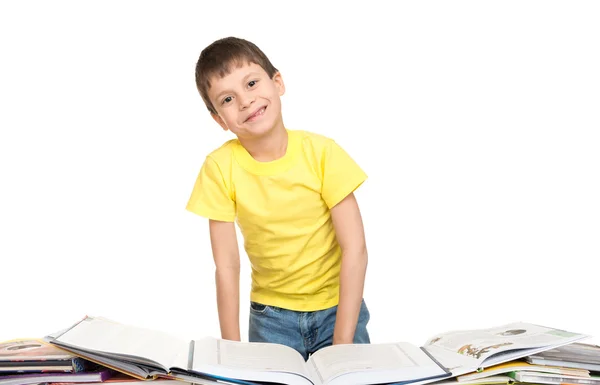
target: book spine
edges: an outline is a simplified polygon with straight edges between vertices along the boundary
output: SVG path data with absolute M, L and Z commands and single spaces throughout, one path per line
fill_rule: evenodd
M 106 369 L 99 372 L 100 378 L 100 382 L 103 382 L 113 376 L 115 372 L 114 371 L 109 369 Z
M 437 359 L 434 358 L 432 354 L 427 351 L 426 348 L 422 347 L 419 348 L 435 363 L 447 374 L 451 374 L 451 371 L 440 363 Z
M 187 370 L 189 371 L 193 369 L 193 360 L 194 356 L 195 342 L 192 340 L 190 343 L 188 354 L 188 361 Z
M 87 361 L 81 358 L 77 357 L 72 359 L 73 372 L 75 373 L 82 372 L 86 371 L 88 369 L 89 365 Z

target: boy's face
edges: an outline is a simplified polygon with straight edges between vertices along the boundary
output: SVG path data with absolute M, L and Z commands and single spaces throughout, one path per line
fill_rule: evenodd
M 211 114 L 215 120 L 225 130 L 230 130 L 239 138 L 250 139 L 259 137 L 278 127 L 283 128 L 280 97 L 286 91 L 280 73 L 276 73 L 271 79 L 261 66 L 253 63 L 249 63 L 241 67 L 234 67 L 231 73 L 222 78 L 217 77 L 211 78 L 211 87 L 208 91 L 209 97 L 218 114 Z

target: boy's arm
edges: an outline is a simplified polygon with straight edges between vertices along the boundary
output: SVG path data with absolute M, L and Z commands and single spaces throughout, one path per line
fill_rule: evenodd
M 340 296 L 334 329 L 333 344 L 352 344 L 363 296 L 364 283 L 368 259 L 363 224 L 358 204 L 353 193 L 331 208 L 331 214 L 338 242 L 342 250 L 342 263 L 340 275 Z
M 235 227 L 234 223 L 214 220 L 209 220 L 210 236 L 213 256 L 216 268 L 215 277 L 216 281 L 217 301 L 221 334 L 222 338 L 229 340 L 240 341 L 239 308 L 239 287 L 240 259 Z

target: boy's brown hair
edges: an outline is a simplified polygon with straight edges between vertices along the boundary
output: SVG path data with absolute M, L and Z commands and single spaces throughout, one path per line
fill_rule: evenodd
M 253 63 L 262 67 L 271 79 L 278 71 L 272 64 L 265 54 L 254 44 L 244 39 L 233 37 L 228 37 L 215 41 L 204 49 L 201 53 L 196 66 L 195 77 L 198 90 L 206 106 L 211 113 L 217 114 L 216 110 L 208 97 L 208 91 L 211 87 L 210 80 L 215 76 L 222 78 L 230 73 L 232 65 L 241 66 L 248 63 Z

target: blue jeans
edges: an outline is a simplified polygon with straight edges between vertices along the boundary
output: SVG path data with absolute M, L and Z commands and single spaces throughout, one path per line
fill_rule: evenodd
M 308 312 L 300 312 L 262 304 L 251 301 L 249 319 L 249 342 L 258 342 L 278 343 L 294 348 L 307 360 L 309 355 L 324 347 L 332 345 L 337 306 L 323 310 Z M 370 317 L 369 311 L 363 299 L 361 306 L 353 343 L 370 343 L 369 335 L 366 327 Z

